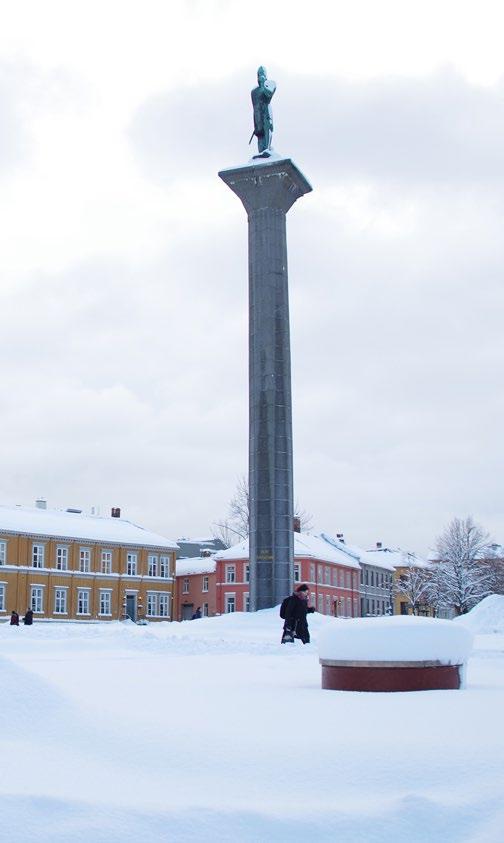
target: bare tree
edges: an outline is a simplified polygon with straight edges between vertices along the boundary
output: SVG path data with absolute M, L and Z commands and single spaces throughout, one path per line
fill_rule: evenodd
M 417 615 L 429 605 L 430 585 L 430 570 L 424 567 L 420 567 L 414 564 L 414 559 L 410 553 L 404 553 L 404 566 L 405 570 L 400 575 L 394 586 L 395 593 L 405 597 L 414 615 Z
M 220 539 L 228 547 L 237 542 L 248 538 L 250 527 L 249 485 L 246 477 L 242 475 L 238 480 L 235 491 L 229 503 L 227 518 L 219 522 L 214 522 L 212 531 L 214 536 Z M 294 516 L 300 519 L 301 530 L 306 531 L 312 528 L 312 516 L 305 510 L 300 508 L 296 501 Z
M 504 556 L 502 546 L 495 544 L 490 545 L 488 556 L 483 560 L 490 579 L 491 587 L 491 592 L 497 594 L 504 594 Z
M 491 592 L 491 580 L 488 569 L 484 562 L 489 554 L 490 542 L 488 534 L 469 517 L 464 519 L 454 518 L 438 539 L 436 544 L 437 560 L 433 567 L 433 575 L 430 582 L 430 590 L 432 601 L 440 607 L 453 608 L 457 615 L 464 614 Z

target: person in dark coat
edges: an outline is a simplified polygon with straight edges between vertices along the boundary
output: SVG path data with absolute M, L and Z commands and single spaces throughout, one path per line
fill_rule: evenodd
M 308 605 L 309 593 L 309 587 L 305 584 L 301 584 L 295 590 L 288 600 L 285 611 L 285 618 L 282 639 L 281 643 L 294 643 L 294 639 L 298 638 L 305 644 L 310 643 L 310 638 L 307 620 L 307 614 L 315 612 L 315 608 Z
M 199 619 L 202 617 L 201 608 L 202 607 L 198 607 L 196 611 L 193 613 L 192 618 L 193 619 Z
M 19 626 L 19 614 L 15 611 L 14 610 L 11 612 L 10 625 L 15 625 Z
M 28 609 L 23 620 L 24 624 L 27 625 L 32 625 L 33 623 L 33 611 L 30 609 Z

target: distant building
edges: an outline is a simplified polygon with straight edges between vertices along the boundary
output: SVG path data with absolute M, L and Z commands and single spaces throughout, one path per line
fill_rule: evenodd
M 216 615 L 216 562 L 213 555 L 208 552 L 206 556 L 184 558 L 176 560 L 177 587 L 176 610 L 173 618 L 180 621 L 190 619 L 199 607 L 203 617 Z
M 199 557 L 208 552 L 213 553 L 225 549 L 226 545 L 218 538 L 212 537 L 208 538 L 178 538 L 177 542 L 179 549 L 177 553 L 177 558 L 190 558 Z
M 359 617 L 359 563 L 347 554 L 341 553 L 318 537 L 294 531 L 294 576 L 296 584 L 305 583 L 310 587 L 310 602 L 320 613 L 342 617 Z M 239 544 L 216 554 L 216 606 L 219 614 L 237 611 L 249 611 L 249 587 L 250 575 L 248 545 L 248 539 Z
M 382 558 L 393 565 L 394 569 L 394 584 L 402 577 L 407 576 L 408 572 L 410 568 L 428 572 L 431 566 L 426 560 L 414 553 L 391 548 L 383 547 L 381 543 L 377 543 L 377 547 L 372 550 L 367 552 L 368 557 L 372 559 L 372 554 L 376 554 L 376 558 Z M 412 614 L 412 609 L 410 604 L 406 595 L 399 593 L 394 590 L 394 614 L 401 614 L 403 615 Z M 417 607 L 417 613 L 424 616 L 433 616 L 434 613 L 432 607 L 425 601 Z
M 327 533 L 320 533 L 322 539 L 341 552 L 346 553 L 358 563 L 360 571 L 360 579 L 359 594 L 360 608 L 359 613 L 361 617 L 378 616 L 392 614 L 394 609 L 393 588 L 395 569 L 391 561 L 384 555 L 374 555 L 374 551 L 367 551 L 353 544 L 347 544 L 342 534 L 338 534 L 334 537 Z
M 35 508 L 0 506 L 0 617 L 14 610 L 23 613 L 28 607 L 33 610 L 35 620 L 78 621 L 130 619 L 171 620 L 173 612 L 176 543 L 120 517 L 120 510 L 114 507 L 111 517 L 90 516 L 77 509 L 63 511 L 47 509 L 44 501 L 38 501 Z

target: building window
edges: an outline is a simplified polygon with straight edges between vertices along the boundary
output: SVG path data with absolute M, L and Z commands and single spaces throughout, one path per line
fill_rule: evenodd
M 311 594 L 311 596 L 310 605 L 316 608 L 316 595 L 313 591 Z
M 300 565 L 298 564 L 294 564 L 294 579 L 295 583 L 299 583 L 300 581 Z
M 208 592 L 209 590 L 209 577 L 207 576 L 203 576 L 202 589 L 203 592 Z
M 244 567 L 244 581 L 247 583 L 251 582 L 250 581 L 250 564 L 245 564 Z
M 184 594 L 188 594 L 189 592 L 189 578 L 187 577 L 183 579 L 182 589 L 182 593 Z
M 331 581 L 331 573 L 330 568 L 326 566 L 325 569 L 325 584 L 330 585 Z
M 5 610 L 5 585 L 3 584 L 1 585 L 0 586 L 0 612 L 4 612 Z
M 34 613 L 41 614 L 43 613 L 43 588 L 39 586 L 31 586 L 31 598 L 30 602 L 31 608 Z
M 352 615 L 352 602 L 350 598 L 346 598 L 346 609 L 347 617 L 351 617 Z
M 329 615 L 331 614 L 331 597 L 326 595 L 326 614 Z
M 148 617 L 157 617 L 170 618 L 170 595 L 166 593 L 148 592 L 147 595 L 147 602 L 146 613 Z
M 81 547 L 79 555 L 79 571 L 86 573 L 90 572 L 91 562 L 91 551 L 89 548 L 85 548 Z M 107 572 L 110 573 L 110 571 Z
M 236 570 L 235 565 L 226 565 L 226 583 L 235 583 L 236 579 Z
M 337 587 L 338 583 L 338 574 L 337 570 L 333 570 L 332 583 L 334 587 Z
M 351 576 L 349 572 L 347 572 L 346 575 L 346 585 L 347 589 L 350 589 L 351 587 Z
M 149 554 L 148 559 L 148 576 L 153 577 L 157 577 L 157 571 L 158 559 L 157 555 L 153 554 Z
M 128 576 L 136 576 L 137 572 L 137 565 L 138 557 L 137 553 L 127 553 L 127 566 L 126 571 Z
M 202 606 L 202 616 L 204 617 L 208 617 L 209 608 L 209 604 L 207 603 L 203 603 Z
M 110 574 L 112 571 L 112 551 L 108 550 L 102 550 L 101 555 L 101 574 Z
M 250 598 L 249 593 L 244 593 L 243 598 L 243 609 L 246 613 L 250 611 Z
M 100 590 L 100 610 L 99 614 L 102 616 L 111 616 L 111 592 L 107 590 Z
M 315 565 L 314 563 L 310 563 L 310 582 L 315 582 Z
M 40 544 L 32 544 L 32 567 L 37 568 L 44 568 L 44 545 Z
M 225 594 L 225 613 L 234 613 L 236 608 L 236 598 L 235 594 Z
M 321 594 L 319 594 L 318 599 L 318 611 L 323 614 L 324 612 L 324 606 L 323 595 Z
M 318 580 L 319 584 L 322 584 L 323 582 L 323 567 L 324 566 L 320 565 L 318 567 Z
M 160 555 L 160 577 L 165 578 L 169 578 L 169 557 L 165 555 Z
M 0 541 L 0 565 L 4 565 L 7 564 L 6 561 L 6 548 L 7 546 L 5 541 Z
M 77 594 L 77 615 L 89 615 L 89 589 L 78 589 Z
M 148 617 L 152 617 L 156 615 L 157 594 L 152 593 L 147 593 L 147 608 L 146 613 Z
M 68 546 L 57 546 L 56 551 L 56 569 L 64 571 L 68 570 Z
M 55 588 L 55 601 L 54 614 L 67 614 L 67 588 Z
M 169 617 L 169 594 L 159 594 L 159 617 Z

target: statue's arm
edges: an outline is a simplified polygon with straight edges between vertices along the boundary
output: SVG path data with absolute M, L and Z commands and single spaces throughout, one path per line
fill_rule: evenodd
M 276 83 L 272 80 L 267 79 L 264 83 L 264 92 L 269 102 L 272 98 L 276 90 Z

